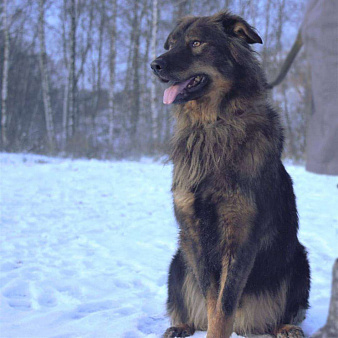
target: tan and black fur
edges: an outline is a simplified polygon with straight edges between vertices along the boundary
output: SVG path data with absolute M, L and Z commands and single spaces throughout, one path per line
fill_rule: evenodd
M 165 333 L 164 337 L 183 337 L 191 335 L 197 330 L 208 330 L 208 338 L 229 337 L 233 331 L 239 334 L 271 334 L 280 337 L 303 337 L 303 331 L 295 325 L 301 321 L 308 306 L 310 275 L 306 251 L 297 239 L 298 219 L 292 182 L 281 161 L 283 134 L 278 115 L 270 106 L 266 94 L 266 80 L 250 44 L 262 42 L 255 30 L 240 17 L 224 12 L 208 17 L 184 17 L 169 36 L 164 47 L 169 50 L 152 62 L 152 68 L 161 80 L 175 85 L 197 76 L 201 81 L 191 88 L 186 87 L 175 98 L 177 123 L 172 142 L 171 156 L 174 166 L 172 187 L 175 213 L 180 229 L 178 250 L 172 261 L 169 273 L 167 306 L 172 325 Z

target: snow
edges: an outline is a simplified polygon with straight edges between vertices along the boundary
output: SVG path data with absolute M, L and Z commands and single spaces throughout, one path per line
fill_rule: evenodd
M 0 158 L 1 189 L 0 298 L 1 303 L 0 334 L 2 338 L 33 338 L 110 337 L 136 338 L 141 337 L 159 337 L 169 324 L 165 311 L 167 269 L 177 244 L 177 229 L 173 214 L 170 189 L 171 181 L 171 167 L 148 159 L 138 162 L 115 162 L 91 160 L 73 160 L 32 155 L 1 153 Z M 325 323 L 329 304 L 332 265 L 337 256 L 338 212 L 338 177 L 317 175 L 306 172 L 303 167 L 288 164 L 287 168 L 294 181 L 300 217 L 300 239 L 308 248 L 312 272 L 311 307 L 303 327 L 308 336 Z M 198 332 L 193 337 L 205 337 L 205 332 Z

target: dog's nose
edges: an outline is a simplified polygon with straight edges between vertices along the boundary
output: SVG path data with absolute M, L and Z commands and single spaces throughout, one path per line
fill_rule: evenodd
M 162 58 L 158 58 L 156 59 L 151 63 L 151 67 L 156 74 L 157 72 L 157 74 L 161 72 L 166 66 L 166 62 Z

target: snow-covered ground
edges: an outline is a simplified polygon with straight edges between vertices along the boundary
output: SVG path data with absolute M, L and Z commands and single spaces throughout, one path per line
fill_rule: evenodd
M 165 314 L 167 268 L 176 248 L 177 230 L 173 214 L 170 189 L 171 179 L 171 167 L 148 160 L 137 162 L 117 162 L 58 159 L 32 155 L 12 154 L 0 154 L 1 196 L 0 291 L 1 309 L 0 334 L 1 338 L 94 337 L 122 337 L 126 338 L 159 337 L 169 324 Z M 308 248 L 312 271 L 311 307 L 303 327 L 308 336 L 325 323 L 328 309 L 331 281 L 331 269 L 337 253 L 338 221 L 338 177 L 321 176 L 306 172 L 303 167 L 288 165 L 287 169 L 294 180 L 300 217 L 300 238 Z M 194 337 L 205 337 L 205 333 L 199 332 Z

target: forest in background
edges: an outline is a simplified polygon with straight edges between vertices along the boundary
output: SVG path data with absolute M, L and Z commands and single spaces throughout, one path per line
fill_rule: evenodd
M 171 115 L 171 108 L 162 104 L 164 86 L 155 80 L 149 65 L 151 60 L 162 52 L 165 39 L 179 18 L 185 15 L 208 15 L 226 9 L 243 17 L 256 28 L 264 43 L 256 48 L 269 81 L 274 79 L 295 39 L 304 14 L 307 0 L 174 0 L 170 1 L 160 0 L 0 0 L 1 25 L 0 30 L 1 116 L 1 150 L 11 152 L 30 152 L 53 155 L 94 158 L 135 158 L 145 155 L 161 155 L 166 153 L 174 122 Z M 271 92 L 271 97 L 283 120 L 286 138 L 284 157 L 300 160 L 305 157 L 305 132 L 311 105 L 309 67 L 302 49 L 284 82 Z

